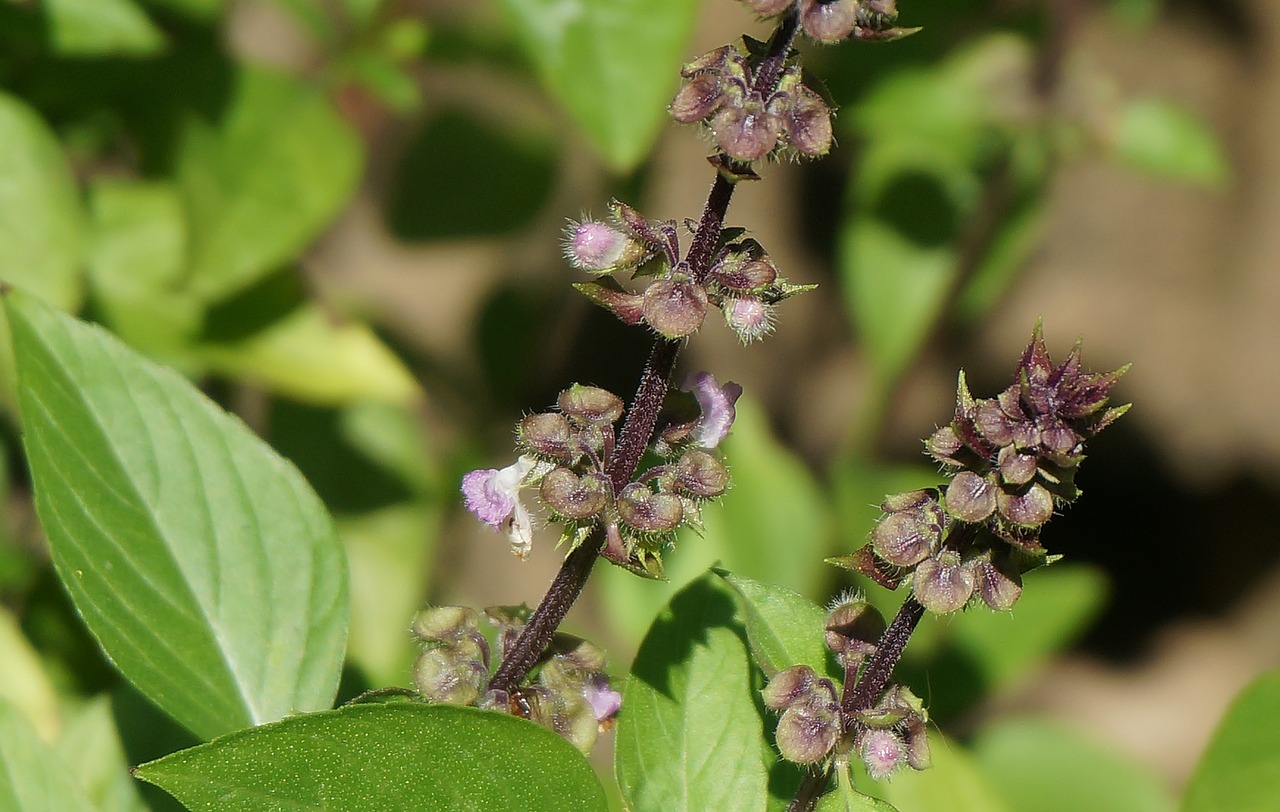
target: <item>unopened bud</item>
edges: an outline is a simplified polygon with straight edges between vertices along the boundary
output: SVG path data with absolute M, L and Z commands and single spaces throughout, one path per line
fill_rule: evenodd
M 912 589 L 916 598 L 924 607 L 937 614 L 946 614 L 964 607 L 974 591 L 974 576 L 972 570 L 962 564 L 959 554 L 952 550 L 944 550 L 936 557 L 927 558 L 918 564 L 914 573 Z
M 678 527 L 683 519 L 683 507 L 678 495 L 667 493 L 654 493 L 643 483 L 631 483 L 625 487 L 617 499 L 617 508 L 619 516 L 626 525 L 639 531 L 661 533 L 670 531 Z
M 525 417 L 516 424 L 517 443 L 521 448 L 534 454 L 559 460 L 563 462 L 571 462 L 574 455 L 570 445 L 572 436 L 568 421 L 562 413 L 536 413 Z
M 773 328 L 773 309 L 755 296 L 737 296 L 726 299 L 722 306 L 726 323 L 737 335 L 744 345 L 766 336 Z
M 895 566 L 909 567 L 918 563 L 930 554 L 941 541 L 943 528 L 940 513 L 936 501 L 930 500 L 924 503 L 889 513 L 880 520 L 873 529 L 870 536 L 871 545 L 880 558 Z
M 1020 576 L 1013 567 L 1000 566 L 989 553 L 974 561 L 975 590 L 984 603 L 996 611 L 1009 611 L 1019 598 L 1022 590 Z
M 728 156 L 740 161 L 749 162 L 765 156 L 775 147 L 781 130 L 781 124 L 777 117 L 766 111 L 758 101 L 748 99 L 740 106 L 728 106 L 721 108 L 711 121 L 718 147 Z
M 432 643 L 450 641 L 466 632 L 476 630 L 479 623 L 479 616 L 472 608 L 459 606 L 439 606 L 426 608 L 416 613 L 412 622 L 411 630 L 414 636 L 423 642 Z
M 692 123 L 703 119 L 715 112 L 722 102 L 721 81 L 719 75 L 713 72 L 705 72 L 694 76 L 683 84 L 669 107 L 672 116 L 678 123 Z
M 729 474 L 723 464 L 712 454 L 700 448 L 692 448 L 685 451 L 674 467 L 675 483 L 679 489 L 697 498 L 713 498 L 722 495 L 729 484 Z
M 798 152 L 809 157 L 816 157 L 824 155 L 829 151 L 833 140 L 830 109 L 819 97 L 808 90 L 801 92 L 786 110 L 782 117 L 783 126 L 789 140 Z
M 779 711 L 785 710 L 808 696 L 815 681 L 815 673 L 811 667 L 806 665 L 796 665 L 780 671 L 771 678 L 762 692 L 763 704 L 772 710 Z
M 978 432 L 993 445 L 998 447 L 1005 446 L 1011 443 L 1013 439 L 1012 429 L 1013 421 L 1001 406 L 999 401 L 995 399 L 985 399 L 978 402 L 974 416 L 974 425 Z
M 869 775 L 873 780 L 883 780 L 897 770 L 907 759 L 907 749 L 903 741 L 892 731 L 880 729 L 871 729 L 864 732 L 859 745 L 859 756 L 866 767 Z
M 781 13 L 787 9 L 791 5 L 794 0 L 746 0 L 747 4 L 751 7 L 754 12 L 762 16 L 773 16 Z
M 777 278 L 777 268 L 770 262 L 762 258 L 735 262 L 728 260 L 713 268 L 708 274 L 718 283 L 728 289 L 737 292 L 748 292 L 760 290 L 772 284 Z
M 1052 494 L 1043 486 L 1037 483 L 1019 492 L 1010 492 L 999 488 L 997 499 L 999 512 L 1003 517 L 1016 526 L 1033 529 L 1041 526 L 1052 517 L 1054 507 Z
M 582 423 L 600 426 L 610 425 L 621 417 L 624 407 L 622 399 L 608 391 L 597 387 L 575 384 L 559 394 L 557 405 L 564 414 Z
M 844 39 L 852 33 L 857 21 L 858 3 L 854 0 L 801 0 L 801 24 L 806 34 L 819 41 L 829 43 Z
M 864 599 L 854 596 L 839 603 L 828 614 L 824 639 L 827 647 L 843 658 L 846 670 L 864 657 L 874 653 L 876 646 L 886 627 L 885 620 L 878 610 Z
M 814 764 L 826 758 L 834 748 L 840 734 L 840 724 L 838 712 L 828 708 L 799 704 L 785 711 L 779 720 L 775 733 L 775 740 L 782 756 L 788 760 L 798 764 Z
M 545 475 L 540 484 L 539 494 L 543 502 L 558 515 L 573 520 L 582 520 L 598 514 L 607 504 L 608 482 L 601 474 L 589 472 L 580 477 L 567 468 L 557 467 Z
M 987 479 L 970 471 L 960 471 L 948 486 L 945 495 L 945 505 L 947 512 L 960 521 L 971 523 L 983 522 L 996 510 L 997 487 Z
M 638 243 L 627 235 L 602 222 L 588 220 L 571 225 L 567 233 L 565 245 L 565 256 L 575 268 L 593 273 L 609 273 L 627 264 L 629 259 L 643 255 L 645 251 Z
M 708 302 L 705 290 L 688 278 L 668 278 L 655 281 L 646 288 L 644 295 L 643 310 L 646 322 L 658 333 L 669 339 L 685 338 L 698 330 L 705 318 Z
M 476 701 L 489 677 L 482 664 L 474 660 L 455 656 L 445 649 L 432 649 L 421 654 L 415 662 L 413 676 L 418 691 L 431 702 L 458 705 L 469 705 Z
M 1007 485 L 1018 486 L 1030 482 L 1038 470 L 1038 459 L 1036 455 L 1019 452 L 1013 445 L 1006 445 L 1001 448 L 997 458 L 997 464 L 1001 481 Z
M 956 432 L 951 426 L 945 426 L 936 430 L 925 443 L 925 449 L 928 454 L 941 464 L 951 467 L 959 467 L 962 463 L 957 457 L 965 447 Z

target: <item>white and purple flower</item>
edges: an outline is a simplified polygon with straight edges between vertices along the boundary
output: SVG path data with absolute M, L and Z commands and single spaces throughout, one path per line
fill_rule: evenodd
M 701 409 L 701 415 L 695 424 L 690 435 L 693 443 L 698 446 L 709 449 L 717 447 L 727 435 L 736 417 L 735 404 L 743 391 L 741 386 L 733 382 L 727 382 L 721 387 L 712 373 L 702 372 L 694 376 L 691 389 Z
M 469 472 L 463 477 L 461 487 L 467 509 L 479 519 L 497 530 L 506 532 L 511 542 L 513 553 L 522 559 L 527 558 L 532 544 L 532 517 L 519 498 L 519 490 L 529 484 L 539 463 L 532 456 L 522 455 L 511 465 L 503 469 L 482 469 Z

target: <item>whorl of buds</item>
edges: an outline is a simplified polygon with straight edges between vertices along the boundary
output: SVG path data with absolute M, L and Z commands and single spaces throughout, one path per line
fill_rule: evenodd
M 775 741 L 783 757 L 797 764 L 816 764 L 829 756 L 835 747 L 841 734 L 841 715 L 835 686 L 829 679 L 817 677 L 810 666 L 800 665 L 785 669 L 774 675 L 761 694 L 766 707 L 782 713 L 775 731 Z
M 925 448 L 950 479 L 943 487 L 894 496 L 881 505 L 885 513 L 872 531 L 869 544 L 852 554 L 828 561 L 856 571 L 891 589 L 909 581 L 917 601 L 935 613 L 950 613 L 966 606 L 974 596 L 995 610 L 1009 610 L 1021 595 L 1021 574 L 1046 562 L 1046 551 L 1039 543 L 1040 530 L 1057 511 L 1080 496 L 1073 477 L 1084 457 L 1084 443 L 1124 414 L 1129 406 L 1107 407 L 1110 391 L 1128 367 L 1107 373 L 1092 373 L 1082 370 L 1079 342 L 1060 365 L 1052 364 L 1038 324 L 1016 367 L 1013 383 L 993 399 L 974 399 L 961 373 L 953 421 L 926 440 Z

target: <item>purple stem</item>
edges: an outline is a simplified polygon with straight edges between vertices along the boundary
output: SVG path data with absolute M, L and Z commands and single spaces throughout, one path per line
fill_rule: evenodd
M 603 531 L 598 530 L 568 555 L 545 595 L 491 680 L 489 688 L 511 692 L 517 689 L 546 649 L 559 625 L 581 593 L 604 543 Z M 630 481 L 652 437 L 659 411 L 666 394 L 682 342 L 657 338 L 642 372 L 636 394 L 628 408 L 618 442 L 607 472 L 617 493 Z M 717 245 L 735 184 L 719 173 L 711 189 L 685 260 L 695 281 L 700 283 L 705 280 Z M 794 10 L 785 15 L 770 40 L 769 49 L 758 70 L 753 88 L 766 97 L 773 93 L 797 30 L 797 16 Z

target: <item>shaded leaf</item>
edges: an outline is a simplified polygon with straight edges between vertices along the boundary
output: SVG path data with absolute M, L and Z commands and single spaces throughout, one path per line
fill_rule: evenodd
M 349 706 L 338 710 L 299 716 L 250 730 L 237 732 L 135 768 L 137 777 L 164 788 L 191 809 L 224 812 L 291 812 L 338 809 L 383 812 L 514 810 L 553 810 L 603 812 L 607 809 L 602 786 L 581 754 L 555 733 L 521 719 L 469 708 L 404 703 Z
M 1121 756 L 1058 724 L 1031 719 L 1010 720 L 982 731 L 973 743 L 974 759 L 1002 793 L 1010 808 L 1022 812 L 1172 812 L 1175 804 L 1169 792 L 1155 775 Z
M 710 572 L 678 593 L 654 622 L 640 648 L 627 681 L 617 733 L 615 771 L 627 807 L 634 812 L 721 809 L 763 809 L 769 796 L 769 770 L 778 760 L 767 740 L 743 626 L 735 617 L 736 609 L 731 591 Z
M 40 654 L 23 633 L 15 616 L 5 607 L 0 604 L 0 702 L 7 701 L 22 712 L 43 740 L 51 742 L 56 739 L 62 727 L 57 695 L 41 663 Z
M 164 47 L 165 39 L 143 11 L 131 0 L 42 0 L 48 20 L 52 44 L 57 51 L 63 54 L 78 56 L 97 56 L 113 54 L 145 55 L 155 53 Z
M 70 711 L 66 728 L 55 749 L 65 763 L 73 768 L 78 784 L 83 787 L 97 812 L 145 812 L 148 808 L 139 796 L 137 783 L 130 777 L 127 762 L 115 722 L 111 701 L 106 695 L 101 695 Z
M 1109 144 L 1113 157 L 1124 165 L 1162 177 L 1210 187 L 1222 187 L 1230 179 L 1230 169 L 1218 138 L 1204 122 L 1189 111 L 1173 103 L 1156 99 L 1143 99 L 1129 104 L 1121 111 Z
M 187 207 L 190 230 L 189 286 L 205 301 L 214 301 L 243 289 L 294 256 L 313 241 L 351 195 L 361 170 L 361 150 L 357 135 L 320 92 L 292 78 L 263 69 L 245 67 L 238 76 L 229 105 L 217 126 L 195 119 L 188 124 L 179 160 L 178 177 Z
M 1280 671 L 1274 669 L 1259 676 L 1236 697 L 1220 723 L 1192 776 L 1182 803 L 1181 812 L 1268 812 L 1275 809 L 1276 799 L 1280 797 Z
M 633 169 L 645 155 L 667 117 L 666 108 L 678 86 L 680 65 L 691 56 L 685 49 L 701 2 L 689 0 L 501 0 L 515 31 L 543 84 L 576 121 L 612 168 L 620 173 Z
M 21 713 L 6 700 L 0 698 L 0 812 L 38 812 L 42 810 L 57 810 L 61 812 L 94 812 L 94 808 L 74 781 L 71 771 L 36 735 Z
M 59 575 L 92 633 L 118 668 L 154 702 L 195 733 L 207 737 L 293 713 L 327 707 L 334 696 L 346 633 L 347 593 L 345 560 L 328 514 L 300 475 L 236 420 L 222 412 L 181 377 L 136 355 L 111 336 L 15 293 L 6 299 L 20 378 L 24 436 L 39 516 Z

